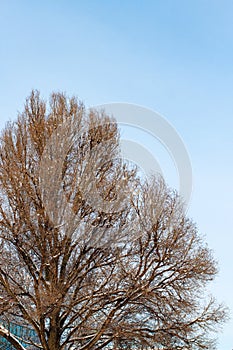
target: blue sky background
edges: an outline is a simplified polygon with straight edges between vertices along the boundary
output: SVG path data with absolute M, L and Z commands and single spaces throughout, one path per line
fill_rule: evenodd
M 192 201 L 190 205 L 189 214 L 197 223 L 200 230 L 205 236 L 219 263 L 220 272 L 211 289 L 218 299 L 224 301 L 233 313 L 233 253 L 233 214 L 232 210 L 233 186 L 233 136 L 233 4 L 233 0 L 166 0 L 124 1 L 108 0 L 90 1 L 55 0 L 51 1 L 1 0 L 0 5 L 0 128 L 4 126 L 5 122 L 16 117 L 17 111 L 21 111 L 25 100 L 33 87 L 39 89 L 45 98 L 51 91 L 58 90 L 77 95 L 84 101 L 87 106 L 112 102 L 128 102 L 138 104 L 157 111 L 166 117 L 182 137 L 189 152 L 193 167 L 194 183 Z M 233 319 L 225 327 L 219 337 L 219 350 L 233 349 Z

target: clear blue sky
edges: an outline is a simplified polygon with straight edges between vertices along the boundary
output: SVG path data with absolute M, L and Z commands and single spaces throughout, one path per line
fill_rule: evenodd
M 233 0 L 156 0 L 134 1 L 100 0 L 79 1 L 71 0 L 31 1 L 1 0 L 0 5 L 0 127 L 2 128 L 7 120 L 16 118 L 17 110 L 21 110 L 25 99 L 33 87 L 41 90 L 42 95 L 47 97 L 51 91 L 58 90 L 77 95 L 89 106 L 111 102 L 126 102 L 135 103 L 159 111 L 177 129 L 188 149 L 193 167 L 194 183 L 193 196 L 188 214 L 196 221 L 219 262 L 220 272 L 211 290 L 219 299 L 227 303 L 233 312 L 233 256 L 232 252 L 233 240 L 233 208 L 232 204 L 233 192 L 233 67 Z M 231 320 L 219 337 L 219 350 L 233 349 L 233 321 Z

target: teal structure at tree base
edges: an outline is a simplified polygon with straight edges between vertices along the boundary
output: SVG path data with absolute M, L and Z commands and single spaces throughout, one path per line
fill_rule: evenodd
M 15 323 L 11 322 L 10 323 L 2 322 L 0 320 L 0 324 L 1 324 L 11 333 L 18 338 L 18 339 L 21 343 L 27 350 L 31 350 L 36 348 L 31 344 L 29 344 L 31 338 L 32 341 L 38 342 L 38 337 L 33 329 L 30 328 L 25 326 L 19 325 Z M 4 337 L 0 336 L 0 350 L 15 350 L 15 347 L 8 342 Z

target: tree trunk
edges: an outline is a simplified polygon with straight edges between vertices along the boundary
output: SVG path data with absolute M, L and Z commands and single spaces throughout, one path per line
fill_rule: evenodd
M 60 350 L 60 342 L 59 325 L 59 321 L 58 316 L 52 316 L 50 320 L 50 328 L 48 340 L 48 344 L 49 350 Z

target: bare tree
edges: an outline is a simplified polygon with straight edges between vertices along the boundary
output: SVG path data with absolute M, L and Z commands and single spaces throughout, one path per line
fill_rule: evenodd
M 103 113 L 87 112 L 82 104 L 74 98 L 68 99 L 62 94 L 52 94 L 48 107 L 37 92 L 33 91 L 16 122 L 8 124 L 2 133 L 0 148 L 0 293 L 0 335 L 6 339 L 18 350 L 26 350 L 19 335 L 14 335 L 7 326 L 13 322 L 33 330 L 37 336 L 24 336 L 23 342 L 33 349 L 55 350 L 88 349 L 214 349 L 214 340 L 209 336 L 226 318 L 225 309 L 211 298 L 208 302 L 202 296 L 205 286 L 217 273 L 216 264 L 209 250 L 200 237 L 194 224 L 184 215 L 180 198 L 166 187 L 162 179 L 152 178 L 148 181 L 139 178 L 135 169 L 121 160 L 119 151 L 119 135 L 116 123 Z

